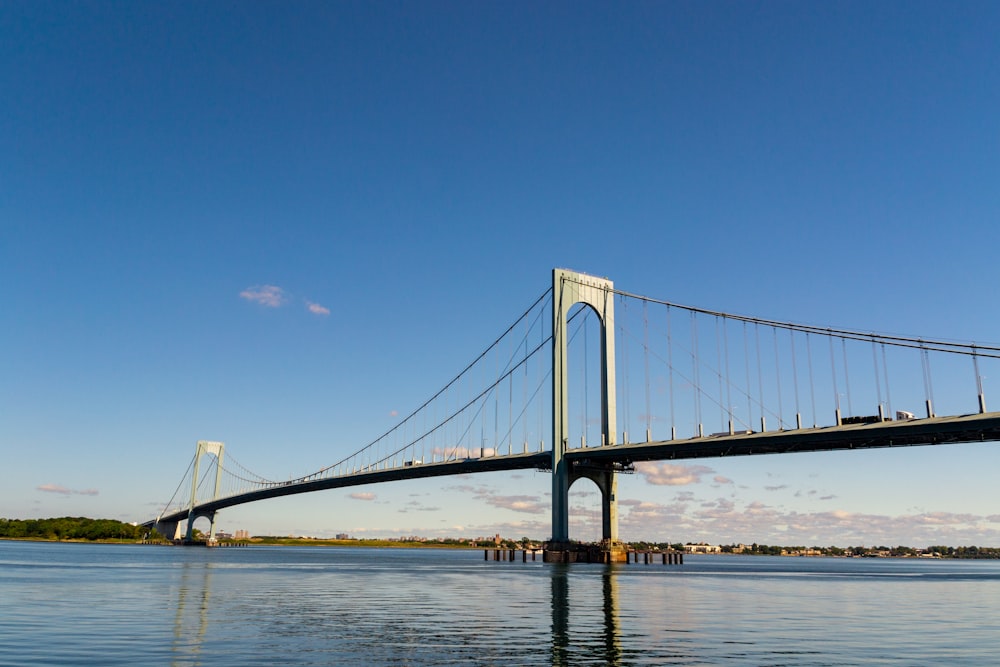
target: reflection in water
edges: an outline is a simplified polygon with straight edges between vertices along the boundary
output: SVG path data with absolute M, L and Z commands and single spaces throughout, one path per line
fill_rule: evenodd
M 586 637 L 580 637 L 579 633 L 586 632 L 587 627 L 578 628 L 576 636 L 571 633 L 569 618 L 570 614 L 569 565 L 563 564 L 551 564 L 552 569 L 551 584 L 552 642 L 551 647 L 551 665 L 566 665 L 576 663 L 570 656 L 571 644 L 577 646 L 598 644 L 603 648 L 605 665 L 620 665 L 622 658 L 621 640 L 619 632 L 618 585 L 618 573 L 614 565 L 607 565 L 601 575 L 602 582 L 603 642 L 594 642 Z M 577 640 L 571 643 L 571 638 Z
M 568 619 L 569 611 L 567 564 L 552 563 L 553 569 L 551 579 L 552 645 L 552 665 L 564 665 L 568 664 L 567 656 L 569 643 Z
M 173 667 L 196 667 L 201 665 L 200 654 L 206 633 L 208 622 L 208 609 L 210 598 L 211 570 L 212 562 L 198 563 L 184 562 L 179 583 L 174 625 L 174 640 L 172 646 L 173 658 L 171 662 Z M 189 597 L 191 606 L 188 610 Z
M 618 586 L 617 573 L 613 565 L 608 565 L 602 577 L 604 621 L 604 641 L 606 664 L 611 665 L 619 665 L 622 655 L 618 625 L 619 616 L 618 611 Z

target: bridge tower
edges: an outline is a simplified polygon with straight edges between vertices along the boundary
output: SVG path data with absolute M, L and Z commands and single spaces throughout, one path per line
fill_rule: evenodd
M 210 520 L 209 541 L 214 540 L 215 511 L 196 513 L 194 509 L 197 503 L 197 491 L 200 481 L 200 463 L 203 455 L 209 454 L 216 457 L 216 470 L 213 494 L 213 500 L 218 497 L 221 479 L 224 448 L 224 442 L 198 441 L 193 466 L 191 497 L 189 508 L 185 541 L 192 542 L 194 537 L 194 524 L 196 519 L 204 516 Z
M 578 479 L 585 477 L 595 482 L 602 493 L 602 558 L 605 562 L 623 560 L 628 556 L 618 542 L 616 493 L 617 489 L 616 471 L 612 465 L 573 465 L 565 456 L 568 446 L 568 423 L 567 316 L 572 306 L 581 303 L 593 309 L 598 316 L 601 326 L 601 420 L 602 446 L 614 446 L 616 429 L 613 283 L 609 280 L 561 269 L 553 269 L 553 418 L 552 483 L 552 537 L 545 550 L 545 560 L 576 560 L 576 551 L 569 543 L 569 488 Z

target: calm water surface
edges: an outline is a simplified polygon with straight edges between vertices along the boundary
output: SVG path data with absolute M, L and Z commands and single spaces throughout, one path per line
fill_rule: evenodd
M 276 547 L 228 549 L 0 542 L 0 665 L 454 665 L 1000 665 L 1000 562 L 688 556 L 684 565 L 552 565 L 483 561 L 481 551 L 394 550 Z

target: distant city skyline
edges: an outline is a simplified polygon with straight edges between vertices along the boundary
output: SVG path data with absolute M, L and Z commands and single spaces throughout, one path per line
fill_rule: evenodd
M 554 266 L 607 276 L 620 288 L 697 306 L 794 322 L 987 343 L 1000 340 L 1000 318 L 989 302 L 1000 230 L 1000 125 L 1000 7 L 992 3 L 746 3 L 398 4 L 66 4 L 11 2 L 0 7 L 0 277 L 0 517 L 87 516 L 143 521 L 153 518 L 175 490 L 198 440 L 221 440 L 241 464 L 283 480 L 352 454 L 438 390 L 547 287 Z M 981 443 L 894 450 L 647 463 L 618 482 L 622 539 L 791 544 L 1000 545 L 999 445 Z M 271 500 L 220 512 L 216 529 L 278 535 L 549 535 L 550 478 L 531 471 L 392 483 Z M 593 484 L 572 487 L 571 537 L 595 539 L 600 507 Z M 996 408 L 996 378 L 985 373 L 986 404 Z

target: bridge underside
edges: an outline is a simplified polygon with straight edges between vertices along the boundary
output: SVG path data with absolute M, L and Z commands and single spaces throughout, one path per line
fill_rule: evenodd
M 590 460 L 596 462 L 613 461 L 625 464 L 640 461 L 709 458 L 725 456 L 738 456 L 917 446 L 1000 440 L 1000 412 L 960 416 L 823 427 L 756 433 L 751 433 L 621 445 L 611 447 L 571 450 L 566 456 L 575 461 Z
M 564 455 L 576 477 L 590 477 L 587 471 L 593 469 L 608 470 L 610 465 L 620 468 L 639 461 L 695 459 L 740 456 L 952 444 L 1000 440 L 1000 411 L 982 414 L 768 432 L 729 435 L 568 450 Z M 282 496 L 376 483 L 460 474 L 530 469 L 551 470 L 551 452 L 534 453 L 501 457 L 468 459 L 362 473 L 346 476 L 283 484 L 198 505 L 194 510 L 198 516 L 241 504 Z M 185 509 L 159 518 L 159 524 L 175 526 L 177 522 L 187 519 L 189 511 Z M 152 529 L 156 520 L 141 525 Z
M 197 513 L 207 513 L 230 507 L 266 499 L 332 489 L 395 481 L 473 473 L 531 469 L 551 469 L 551 452 L 544 451 L 535 453 L 513 455 L 493 458 L 473 458 L 417 465 L 367 472 L 362 472 L 344 476 L 278 484 L 270 487 L 199 504 L 193 509 Z M 158 518 L 161 524 L 185 520 L 189 511 L 185 509 Z M 154 528 L 155 520 L 140 525 Z

